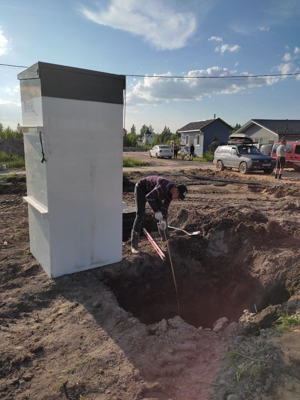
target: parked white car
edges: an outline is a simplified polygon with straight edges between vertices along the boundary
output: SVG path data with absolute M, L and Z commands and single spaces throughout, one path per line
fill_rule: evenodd
M 172 154 L 172 150 L 169 146 L 165 145 L 156 145 L 148 152 L 150 153 L 150 157 L 162 158 L 166 157 L 167 158 L 172 158 L 173 152 Z

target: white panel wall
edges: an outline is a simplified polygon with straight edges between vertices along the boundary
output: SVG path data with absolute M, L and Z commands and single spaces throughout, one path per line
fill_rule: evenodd
M 122 105 L 84 101 L 43 97 L 42 102 L 44 116 L 44 140 L 47 174 L 48 209 L 51 249 L 51 276 L 54 277 L 120 261 L 122 257 L 122 121 L 123 110 Z

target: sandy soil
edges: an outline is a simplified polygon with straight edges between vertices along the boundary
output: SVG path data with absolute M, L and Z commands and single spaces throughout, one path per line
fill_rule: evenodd
M 229 171 L 219 173 L 194 163 L 174 160 L 150 160 L 148 169 L 124 175 L 124 200 L 129 207 L 134 205 L 133 186 L 140 177 L 155 171 L 176 182 L 187 184 L 189 195 L 185 202 L 173 201 L 170 207 L 169 224 L 191 232 L 200 230 L 200 235 L 190 236 L 171 229 L 169 243 L 160 241 L 151 209 L 147 208 L 146 228 L 167 256 L 163 262 L 145 237 L 140 240 L 141 253 L 135 256 L 130 253 L 130 241 L 123 242 L 123 262 L 51 280 L 29 252 L 27 207 L 22 200 L 27 184 L 20 178 L 0 183 L 0 212 L 1 216 L 0 239 L 1 254 L 0 259 L 0 397 L 4 399 L 34 399 L 173 400 L 296 399 L 300 397 L 300 335 L 297 329 L 281 335 L 275 332 L 274 323 L 283 312 L 298 316 L 300 306 L 299 246 L 300 242 L 300 184 L 298 176 L 292 172 L 279 182 L 272 177 L 255 174 L 245 176 Z

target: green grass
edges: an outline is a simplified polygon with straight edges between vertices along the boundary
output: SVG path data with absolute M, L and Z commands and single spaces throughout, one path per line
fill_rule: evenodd
M 8 154 L 4 152 L 1 152 L 0 155 L 0 164 L 5 164 L 7 169 L 16 169 L 25 168 L 25 159 L 14 154 L 10 153 Z
M 204 157 L 200 157 L 196 156 L 193 158 L 193 161 L 198 162 L 212 162 L 214 158 L 214 153 L 207 152 L 202 156 Z M 184 157 L 187 159 L 190 157 L 187 155 Z M 180 155 L 179 156 L 180 158 Z
M 123 167 L 135 167 L 146 166 L 147 164 L 147 163 L 140 161 L 135 160 L 131 158 L 123 158 Z
M 282 315 L 275 323 L 276 329 L 279 333 L 289 332 L 296 328 L 299 328 L 300 326 L 300 318 L 286 315 Z

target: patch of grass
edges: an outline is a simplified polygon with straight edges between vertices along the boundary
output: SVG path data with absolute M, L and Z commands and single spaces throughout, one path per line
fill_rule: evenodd
M 20 157 L 12 153 L 8 153 L 2 152 L 0 154 L 0 164 L 5 164 L 8 169 L 25 168 L 25 161 L 24 157 Z
M 252 371 L 252 376 L 256 378 L 260 376 L 263 371 L 265 367 L 264 365 L 259 362 L 257 365 L 256 364 Z
M 239 357 L 239 355 L 234 351 L 228 351 L 230 352 L 226 353 L 226 358 L 231 359 L 235 359 Z
M 6 181 L 12 179 L 10 178 L 15 178 L 18 176 L 14 173 L 10 173 L 6 175 L 1 175 L 0 177 L 0 181 L 3 182 L 8 182 Z
M 214 158 L 214 153 L 210 152 L 206 152 L 203 157 L 203 161 L 208 162 L 212 162 Z
M 276 330 L 280 333 L 289 332 L 296 328 L 299 328 L 300 326 L 300 317 L 290 316 L 286 315 L 282 315 L 275 323 Z
M 239 382 L 243 378 L 247 378 L 252 380 L 260 378 L 263 373 L 267 367 L 268 361 L 258 360 L 233 350 L 227 352 L 225 357 L 231 361 L 231 365 L 235 372 L 236 381 Z M 240 358 L 244 358 L 245 361 L 241 362 Z
M 200 157 L 196 156 L 193 158 L 193 161 L 200 162 L 212 162 L 214 158 L 214 153 L 208 152 L 207 152 L 202 156 L 204 157 Z M 188 155 L 184 156 L 188 159 L 189 157 Z
M 135 160 L 131 158 L 123 158 L 123 167 L 135 167 L 144 166 L 148 164 L 146 163 L 141 161 Z

